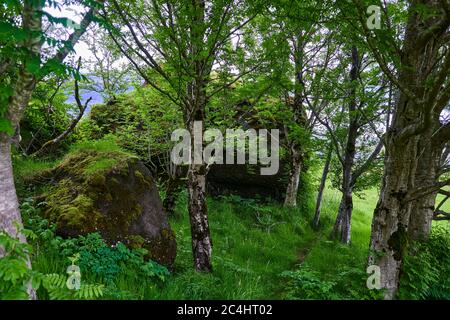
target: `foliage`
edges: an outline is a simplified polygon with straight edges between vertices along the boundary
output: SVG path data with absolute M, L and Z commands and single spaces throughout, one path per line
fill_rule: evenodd
M 29 257 L 32 252 L 31 246 L 1 231 L 0 236 L 0 246 L 4 251 L 4 256 L 0 260 L 0 300 L 25 300 L 29 298 L 28 292 L 32 288 L 37 291 L 40 287 L 45 289 L 51 299 L 59 300 L 64 299 L 89 299 L 98 298 L 103 295 L 103 285 L 82 284 L 78 290 L 70 290 L 66 285 L 67 277 L 59 274 L 44 274 L 29 268 Z M 36 236 L 32 231 L 21 230 L 21 232 L 31 238 L 36 238 Z
M 421 243 L 415 243 L 410 249 L 410 253 L 405 260 L 399 295 L 403 299 L 447 300 L 450 300 L 450 278 L 449 274 L 450 268 L 450 229 L 446 225 L 434 227 L 431 234 L 429 241 Z
M 136 154 L 145 162 L 150 163 L 157 160 L 161 157 L 165 157 L 172 145 L 169 133 L 181 126 L 181 115 L 172 104 L 161 98 L 153 88 L 145 87 L 136 89 L 136 90 L 128 94 L 118 95 L 107 103 L 94 106 L 89 115 L 88 119 L 83 120 L 78 129 L 76 135 L 80 141 L 89 141 L 101 139 L 109 135 L 113 135 L 116 143 L 125 149 Z
M 109 283 L 119 274 L 124 274 L 136 278 L 142 277 L 165 281 L 170 274 L 166 268 L 153 261 L 145 259 L 147 252 L 144 248 L 134 249 L 129 249 L 124 244 L 119 242 L 114 246 L 109 246 L 98 233 L 91 233 L 85 236 L 81 236 L 74 238 L 64 239 L 56 235 L 56 225 L 49 222 L 49 220 L 42 218 L 42 209 L 44 203 L 39 204 L 35 204 L 31 198 L 22 203 L 21 207 L 21 211 L 24 218 L 24 224 L 36 235 L 32 242 L 41 251 L 53 252 L 64 261 L 70 260 L 72 256 L 77 256 L 77 263 L 84 274 L 89 274 L 92 278 Z
M 334 295 L 332 290 L 336 283 L 329 281 L 325 281 L 319 277 L 318 273 L 302 266 L 298 271 L 287 271 L 282 273 L 282 276 L 289 279 L 287 286 L 287 299 L 329 299 L 338 298 Z
M 49 78 L 47 81 L 38 83 L 31 100 L 25 112 L 20 124 L 20 132 L 22 139 L 19 145 L 19 152 L 26 155 L 31 154 L 36 151 L 46 142 L 56 137 L 66 130 L 71 123 L 72 117 L 76 112 L 76 106 L 67 102 L 68 97 L 66 93 L 67 87 L 71 83 L 65 83 L 62 79 Z M 55 149 L 48 150 L 45 156 L 53 159 L 61 155 L 63 151 L 66 151 L 69 144 L 74 141 L 72 137 L 68 137 Z
M 85 236 L 81 236 L 63 241 L 57 247 L 61 252 L 62 256 L 69 257 L 76 253 L 80 255 L 78 263 L 82 271 L 109 284 L 118 274 L 126 274 L 131 277 L 140 278 L 140 277 L 151 278 L 163 281 L 170 275 L 169 271 L 164 267 L 151 260 L 146 262 L 144 257 L 146 253 L 146 249 L 136 249 L 130 250 L 124 244 L 120 242 L 113 246 L 108 246 L 98 233 L 92 233 Z

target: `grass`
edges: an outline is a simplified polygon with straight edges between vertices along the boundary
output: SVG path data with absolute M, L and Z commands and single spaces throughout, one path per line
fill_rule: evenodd
M 109 287 L 105 298 L 115 299 L 283 299 L 287 297 L 286 286 L 287 280 L 281 276 L 284 271 L 298 269 L 300 264 L 305 264 L 317 272 L 322 279 L 334 279 L 337 270 L 346 270 L 350 267 L 359 268 L 364 271 L 370 228 L 371 213 L 374 205 L 368 200 L 356 200 L 352 232 L 353 240 L 350 248 L 328 240 L 327 236 L 330 232 L 333 220 L 337 210 L 339 196 L 334 190 L 327 190 L 323 206 L 323 226 L 320 232 L 313 231 L 309 224 L 312 218 L 309 212 L 303 212 L 299 209 L 287 209 L 275 204 L 264 206 L 234 198 L 208 199 L 209 215 L 213 245 L 213 274 L 203 274 L 193 271 L 189 225 L 185 195 L 179 200 L 175 216 L 171 218 L 171 224 L 177 236 L 178 254 L 172 275 L 163 283 L 157 283 L 150 279 L 141 279 L 125 274 L 119 275 Z M 63 273 L 69 263 L 62 261 L 55 255 L 40 254 L 35 258 L 34 267 L 40 271 L 47 273 Z M 344 285 L 337 289 L 343 291 L 347 298 L 353 298 Z M 84 280 L 90 282 L 94 281 L 89 275 L 83 274 Z M 373 193 L 369 193 L 370 198 L 374 197 Z
M 288 209 L 276 204 L 259 205 L 254 201 L 243 200 L 237 197 L 225 197 L 221 199 L 208 199 L 209 218 L 213 243 L 213 274 L 204 274 L 193 271 L 189 222 L 186 203 L 186 195 L 182 194 L 178 201 L 175 215 L 170 218 L 171 225 L 176 234 L 178 246 L 178 252 L 173 272 L 164 282 L 140 278 L 130 272 L 121 273 L 107 287 L 104 298 L 113 299 L 272 299 L 306 298 L 303 293 L 292 295 L 290 279 L 283 275 L 284 271 L 302 272 L 306 270 L 313 270 L 311 283 L 333 283 L 332 294 L 328 298 L 345 299 L 373 298 L 365 287 L 365 271 L 369 242 L 372 216 L 379 192 L 375 189 L 366 190 L 363 198 L 354 197 L 354 211 L 352 221 L 352 240 L 349 247 L 328 239 L 339 206 L 340 192 L 327 187 L 322 206 L 321 227 L 319 231 L 314 231 L 310 226 L 313 210 L 313 199 L 303 199 L 301 208 Z M 34 256 L 33 265 L 36 270 L 46 273 L 55 273 L 64 274 L 70 262 L 62 259 L 58 252 L 42 251 Z M 19 160 L 15 162 L 18 179 L 36 171 L 48 169 L 54 163 Z M 82 280 L 91 283 L 99 281 L 88 274 L 82 274 Z M 449 210 L 449 203 L 443 208 Z M 41 294 L 41 299 L 46 297 Z

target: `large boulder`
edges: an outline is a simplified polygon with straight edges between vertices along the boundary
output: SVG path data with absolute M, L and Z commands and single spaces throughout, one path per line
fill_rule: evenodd
M 176 255 L 176 240 L 167 218 L 155 183 L 150 172 L 143 163 L 134 156 L 120 150 L 99 151 L 94 148 L 83 148 L 71 153 L 55 168 L 51 172 L 53 185 L 45 196 L 46 209 L 44 214 L 57 225 L 57 233 L 64 237 L 70 237 L 93 232 L 99 232 L 108 243 L 114 244 L 120 241 L 132 247 L 142 247 L 148 250 L 150 259 L 170 267 L 174 262 Z

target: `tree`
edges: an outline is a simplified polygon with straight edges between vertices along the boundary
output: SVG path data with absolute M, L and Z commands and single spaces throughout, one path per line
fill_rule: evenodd
M 1 96 L 0 141 L 0 174 L 2 178 L 0 182 L 0 230 L 14 237 L 19 236 L 22 242 L 27 242 L 23 234 L 18 234 L 17 224 L 22 224 L 14 182 L 13 171 L 11 160 L 11 148 L 12 136 L 18 126 L 38 81 L 47 73 L 57 70 L 61 71 L 62 62 L 84 31 L 86 27 L 92 20 L 95 9 L 90 9 L 83 19 L 80 28 L 75 30 L 70 36 L 65 46 L 60 47 L 55 56 L 48 58 L 46 64 L 42 66 L 43 40 L 47 40 L 52 44 L 51 39 L 46 37 L 42 29 L 42 22 L 44 1 L 25 0 L 23 4 L 19 2 L 8 2 L 1 13 L 4 17 L 6 22 L 2 23 L 6 32 L 0 33 L 0 71 L 8 76 L 1 79 L 2 91 L 6 93 Z M 34 292 L 30 289 L 30 298 L 35 298 Z M 21 12 L 21 17 L 17 17 L 17 12 Z M 0 248 L 0 257 L 4 249 Z M 48 20 L 53 18 L 47 15 Z
M 342 168 L 342 173 L 340 189 L 342 193 L 342 197 L 335 223 L 333 229 L 333 237 L 339 237 L 341 242 L 348 244 L 351 239 L 351 220 L 353 208 L 353 192 L 359 179 L 370 167 L 382 149 L 383 145 L 383 140 L 374 134 L 376 140 L 379 140 L 371 153 L 364 157 L 363 150 L 364 143 L 362 139 L 371 140 L 361 135 L 363 130 L 370 123 L 372 127 L 375 127 L 374 123 L 379 119 L 378 110 L 370 107 L 364 96 L 365 84 L 361 79 L 363 78 L 361 56 L 356 46 L 352 46 L 351 51 L 351 68 L 349 76 L 350 86 L 348 104 L 348 121 L 345 145 L 339 150 L 335 150 Z M 359 86 L 363 86 L 362 91 L 362 95 L 357 93 Z M 359 148 L 359 167 L 356 157 Z M 371 115 L 366 115 L 367 111 L 372 111 Z M 359 146 L 356 144 L 360 142 Z
M 403 260 L 408 248 L 410 220 L 413 201 L 421 199 L 437 191 L 442 187 L 449 184 L 449 180 L 437 181 L 434 174 L 436 157 L 450 138 L 450 124 L 443 122 L 440 116 L 450 99 L 450 86 L 449 82 L 450 58 L 448 26 L 450 26 L 450 3 L 446 1 L 411 1 L 407 8 L 400 8 L 407 12 L 407 18 L 400 30 L 395 30 L 391 27 L 389 15 L 386 15 L 384 26 L 381 30 L 369 30 L 366 23 L 365 6 L 364 1 L 354 0 L 355 6 L 358 10 L 359 28 L 380 67 L 398 91 L 394 106 L 392 123 L 386 135 L 386 151 L 385 164 L 380 196 L 374 214 L 370 246 L 369 264 L 379 266 L 381 270 L 381 286 L 385 291 L 385 298 L 390 299 L 394 298 L 398 289 Z M 432 177 L 423 181 L 425 171 Z M 389 7 L 384 6 L 383 12 L 388 13 Z M 428 214 L 421 210 L 416 215 Z M 400 4 L 394 3 L 390 7 L 395 6 Z
M 83 38 L 83 42 L 86 43 L 93 58 L 88 59 L 85 64 L 87 76 L 90 82 L 82 87 L 91 91 L 100 93 L 105 100 L 113 99 L 119 94 L 127 92 L 130 88 L 130 84 L 134 80 L 135 76 L 133 68 L 128 61 L 123 61 L 124 57 L 109 37 L 107 32 L 97 25 L 88 31 Z
M 278 69 L 279 73 L 285 72 L 284 79 L 277 84 L 284 93 L 284 102 L 290 110 L 290 116 L 284 128 L 285 137 L 283 145 L 288 151 L 290 163 L 290 171 L 285 196 L 284 205 L 288 207 L 296 206 L 301 173 L 306 170 L 305 161 L 306 163 L 308 145 L 315 122 L 314 113 L 309 118 L 307 111 L 308 106 L 307 99 L 313 93 L 314 89 L 320 86 L 321 75 L 330 62 L 330 52 L 333 33 L 324 26 L 320 27 L 322 20 L 326 18 L 327 14 L 326 10 L 328 5 L 326 1 L 304 1 L 300 2 L 286 2 L 274 3 L 271 11 L 273 28 L 280 34 L 274 36 L 282 38 L 285 44 L 270 54 L 273 66 Z M 319 97 L 314 97 L 315 102 L 320 101 Z M 278 61 L 289 61 L 283 64 Z
M 367 188 L 375 183 L 372 172 L 379 154 L 383 146 L 383 141 L 380 134 L 381 120 L 384 113 L 383 97 L 385 93 L 385 85 L 383 79 L 379 80 L 379 71 L 374 67 L 370 56 L 361 54 L 359 49 L 355 44 L 349 45 L 343 43 L 342 48 L 338 50 L 340 58 L 333 69 L 328 70 L 325 76 L 333 86 L 328 89 L 327 107 L 321 112 L 312 107 L 311 109 L 316 115 L 319 122 L 327 132 L 337 161 L 332 162 L 332 185 L 341 191 L 342 196 L 332 233 L 332 238 L 337 238 L 347 245 L 351 239 L 351 220 L 353 209 L 353 193 Z M 318 216 L 316 212 L 314 225 L 318 225 Z M 348 71 L 348 76 L 342 76 Z M 358 39 L 352 38 L 357 43 Z
M 102 13 L 110 35 L 123 54 L 133 65 L 148 85 L 154 88 L 180 108 L 183 112 L 184 123 L 191 136 L 191 148 L 188 172 L 188 208 L 191 226 L 192 246 L 195 270 L 208 272 L 212 270 L 211 258 L 212 246 L 206 201 L 206 185 L 207 165 L 193 160 L 203 158 L 193 140 L 195 131 L 203 132 L 203 128 L 198 128 L 198 123 L 204 123 L 206 116 L 206 107 L 210 98 L 253 70 L 246 70 L 241 74 L 235 74 L 230 82 L 216 87 L 212 86 L 211 72 L 222 51 L 230 45 L 231 39 L 238 37 L 238 32 L 256 16 L 243 1 L 225 0 L 204 1 L 206 0 L 180 1 L 141 0 L 130 3 L 124 1 L 112 0 L 107 2 L 106 10 Z
M 326 153 L 326 156 L 324 166 L 321 177 L 321 179 L 316 200 L 315 211 L 312 226 L 313 224 L 313 228 L 317 229 L 319 228 L 321 213 L 321 208 L 323 195 L 325 188 L 328 175 L 333 154 L 333 148 L 331 144 L 330 145 Z

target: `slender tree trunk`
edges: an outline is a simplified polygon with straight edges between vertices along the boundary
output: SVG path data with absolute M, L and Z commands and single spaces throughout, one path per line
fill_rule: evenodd
M 300 179 L 301 172 L 302 168 L 302 158 L 300 153 L 296 151 L 292 151 L 292 160 L 290 173 L 289 178 L 284 205 L 288 207 L 293 207 L 297 206 L 297 198 Z
M 321 211 L 321 207 L 323 195 L 325 187 L 331 161 L 332 155 L 332 148 L 330 148 L 327 154 L 325 163 L 324 168 L 322 174 L 321 181 L 319 186 L 318 193 L 316 201 L 315 213 L 313 221 L 313 226 L 316 230 L 319 227 Z
M 337 216 L 333 227 L 331 236 L 333 239 L 337 239 L 340 234 L 340 230 L 342 229 L 342 225 L 343 217 L 345 211 L 344 206 L 344 196 L 342 195 L 340 203 L 338 210 Z
M 343 172 L 342 186 L 341 187 L 343 193 L 339 210 L 333 230 L 333 236 L 336 238 L 339 234 L 340 238 L 340 241 L 346 244 L 350 243 L 351 237 L 351 219 L 353 207 L 352 193 L 353 191 L 353 183 L 352 171 L 356 153 L 356 143 L 358 135 L 358 131 L 359 127 L 358 118 L 356 114 L 357 107 L 356 94 L 356 84 L 360 72 L 359 69 L 359 56 L 357 48 L 353 46 L 352 51 L 352 67 L 350 73 L 350 80 L 352 83 L 351 96 L 351 100 L 349 104 L 349 124 L 344 158 L 342 166 Z
M 212 263 L 211 259 L 212 251 L 212 243 L 210 233 L 206 200 L 206 180 L 207 170 L 202 155 L 202 148 L 203 140 L 202 138 L 201 145 L 196 145 L 195 136 L 201 134 L 203 138 L 203 128 L 205 117 L 207 101 L 206 87 L 210 73 L 210 61 L 206 60 L 202 56 L 205 45 L 204 41 L 205 35 L 205 15 L 206 5 L 204 0 L 193 0 L 194 19 L 190 30 L 191 42 L 191 46 L 190 50 L 193 58 L 193 71 L 195 75 L 187 89 L 187 95 L 189 102 L 185 109 L 185 120 L 191 135 L 191 160 L 188 171 L 188 208 L 191 227 L 192 247 L 194 262 L 194 266 L 197 271 L 208 272 L 212 272 Z M 196 123 L 201 125 L 201 129 L 196 127 Z
M 306 119 L 303 107 L 303 94 L 305 85 L 303 80 L 304 64 L 304 48 L 305 44 L 303 37 L 303 32 L 300 31 L 296 37 L 295 41 L 296 43 L 293 56 L 295 67 L 295 76 L 294 99 L 292 107 L 293 111 L 294 120 L 296 124 L 302 127 L 306 127 Z M 300 177 L 303 167 L 303 152 L 302 147 L 299 141 L 292 141 L 290 144 L 291 165 L 285 199 L 284 205 L 287 207 L 297 207 L 297 199 Z
M 345 244 L 349 244 L 351 239 L 351 221 L 353 208 L 352 191 L 350 188 L 343 196 L 344 200 L 343 208 L 344 208 L 343 216 L 341 227 L 341 242 Z
M 199 155 L 193 141 L 192 145 L 193 149 L 191 161 L 188 171 L 188 207 L 191 229 L 192 247 L 194 262 L 194 266 L 197 271 L 210 272 L 212 271 L 211 255 L 212 255 L 212 243 L 210 233 L 208 218 L 208 213 L 206 201 L 206 165 L 203 163 L 199 164 L 194 161 L 195 154 Z M 193 140 L 195 131 L 194 127 L 194 123 L 189 124 L 189 130 Z M 198 121 L 201 118 L 197 117 Z
M 192 248 L 194 259 L 194 265 L 196 270 L 199 271 L 211 272 L 212 270 L 211 258 L 212 252 L 212 244 L 210 234 L 206 201 L 206 184 L 205 165 L 190 165 L 188 176 L 189 213 L 191 228 L 192 244 Z
M 0 230 L 4 231 L 14 237 L 19 236 L 20 239 L 25 242 L 25 238 L 23 235 L 19 234 L 14 224 L 17 223 L 22 226 L 22 221 L 19 209 L 19 205 L 14 182 L 12 162 L 11 161 L 11 146 L 9 137 L 3 136 L 0 142 L 0 210 L 1 214 L 0 219 Z

